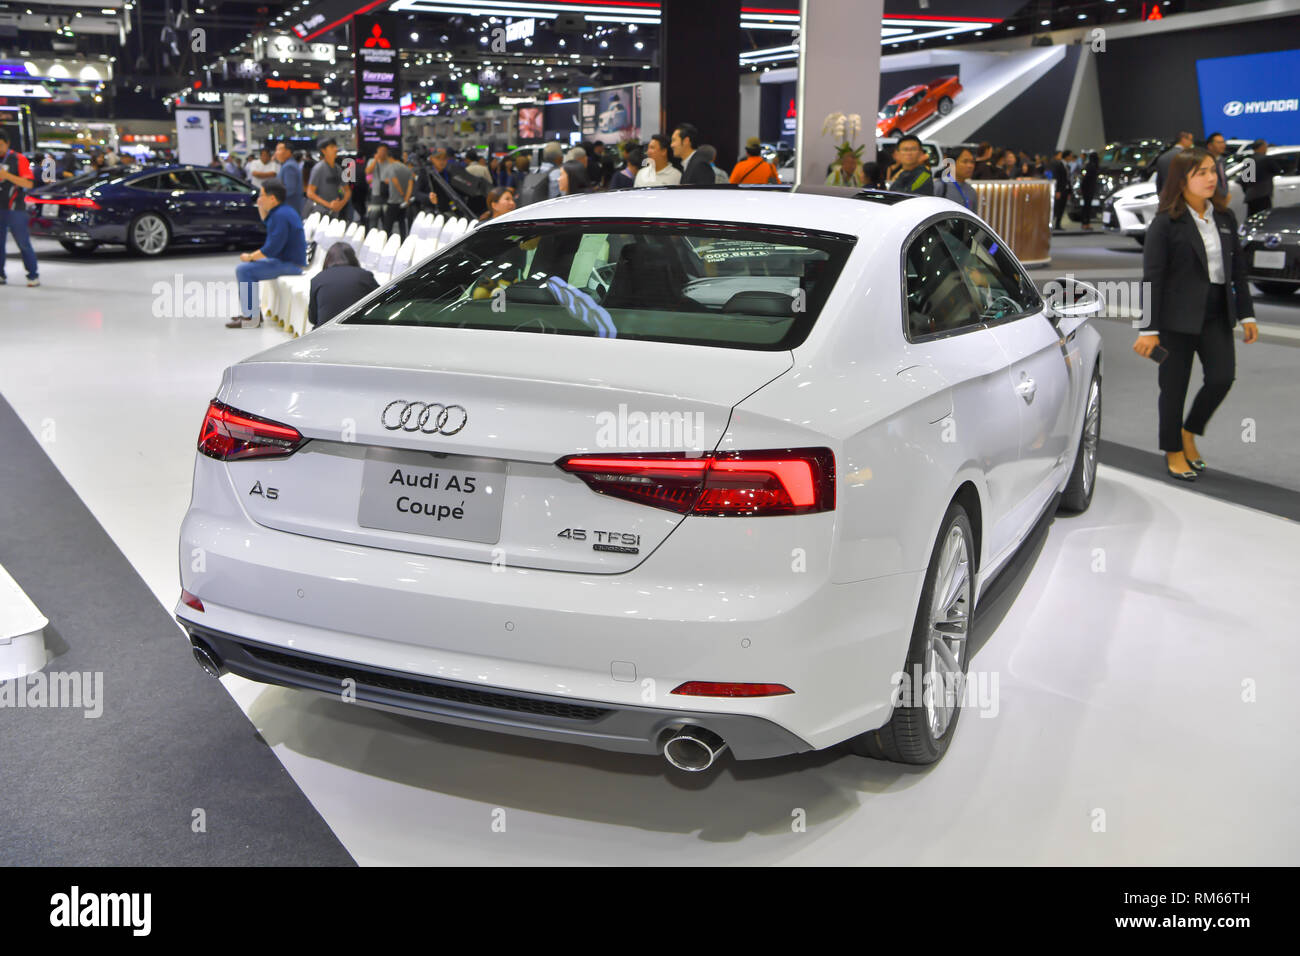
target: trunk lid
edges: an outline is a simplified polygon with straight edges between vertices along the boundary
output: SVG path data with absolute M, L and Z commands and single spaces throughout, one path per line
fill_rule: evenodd
M 333 540 L 429 555 L 545 569 L 616 573 L 635 567 L 669 535 L 683 516 L 664 510 L 601 495 L 554 464 L 566 455 L 639 452 L 706 452 L 716 447 L 736 404 L 792 367 L 789 351 L 753 351 L 650 342 L 460 329 L 332 325 L 232 367 L 218 397 L 232 407 L 292 426 L 312 441 L 288 458 L 233 461 L 226 466 L 249 517 L 268 527 Z

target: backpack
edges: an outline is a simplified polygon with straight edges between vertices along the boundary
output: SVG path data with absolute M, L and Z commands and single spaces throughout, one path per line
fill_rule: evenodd
M 488 182 L 483 178 L 470 173 L 462 167 L 448 169 L 446 178 L 455 190 L 467 197 L 485 196 L 490 187 Z
M 544 201 L 549 198 L 549 178 L 550 170 L 544 168 L 530 173 L 524 180 L 517 201 L 517 205 L 523 206 L 531 203 Z

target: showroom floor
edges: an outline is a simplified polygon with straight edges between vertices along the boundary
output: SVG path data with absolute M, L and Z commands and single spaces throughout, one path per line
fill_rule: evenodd
M 1300 527 L 1249 498 L 1250 484 L 1224 481 L 1218 497 L 1119 467 L 1148 459 L 1155 375 L 1128 348 L 1130 331 L 1108 332 L 1103 461 L 1093 508 L 1082 517 L 1053 521 L 981 610 L 972 674 L 997 688 L 996 709 L 966 714 L 946 760 L 928 772 L 864 760 L 841 749 L 760 763 L 723 762 L 718 773 L 686 778 L 657 761 L 428 724 L 227 676 L 224 692 L 192 663 L 179 629 L 172 644 L 152 636 L 177 599 L 176 534 L 187 503 L 198 423 L 225 366 L 284 337 L 278 330 L 225 330 L 219 318 L 155 318 L 155 281 L 229 280 L 234 253 L 179 254 L 147 265 L 110 250 L 81 263 L 42 242 L 42 289 L 4 288 L 0 324 L 0 394 L 30 434 L 6 442 L 6 516 L 0 527 L 0 560 L 27 588 L 69 608 L 53 620 L 55 667 L 104 666 L 108 688 L 131 681 L 129 700 L 105 702 L 120 734 L 140 740 L 117 761 L 97 760 L 69 784 L 75 759 L 30 760 L 24 785 L 0 775 L 0 806 L 33 801 L 44 773 L 68 791 L 16 823 L 28 860 L 65 860 L 93 845 L 102 860 L 132 846 L 131 862 L 197 862 L 186 820 L 207 799 L 259 862 L 346 862 L 329 833 L 357 863 L 893 863 L 1283 864 L 1300 855 L 1300 754 L 1290 738 L 1300 707 L 1285 680 L 1300 669 L 1300 645 L 1291 632 Z M 1272 413 L 1285 390 L 1294 416 L 1293 346 L 1260 344 L 1229 399 L 1214 446 L 1277 498 L 1297 472 L 1294 453 L 1275 445 L 1276 461 L 1230 446 L 1239 418 L 1252 415 L 1300 441 L 1296 424 Z M 85 720 L 69 721 L 38 745 L 76 755 L 102 747 Z M 105 633 L 93 601 L 138 593 L 113 621 L 135 634 Z M 1088 260 L 1098 237 L 1060 240 L 1052 274 L 1069 270 L 1070 255 Z M 68 518 L 79 505 L 58 493 L 51 462 L 107 536 Z M 1300 300 L 1261 306 L 1260 321 L 1284 325 L 1300 312 Z M 235 784 L 261 787 L 249 806 L 274 808 L 261 819 L 230 799 Z M 125 636 L 123 653 L 81 657 L 92 641 L 110 647 Z M 39 568 L 40 582 L 23 582 L 21 567 Z M 148 741 L 167 744 L 155 767 Z M 0 728 L 15 728 L 15 715 L 0 711 Z M 272 843 L 258 827 L 285 835 Z M 11 254 L 10 281 L 22 274 Z

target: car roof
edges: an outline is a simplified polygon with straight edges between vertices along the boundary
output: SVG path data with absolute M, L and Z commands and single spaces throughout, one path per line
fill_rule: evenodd
M 898 100 L 907 98 L 917 92 L 928 91 L 929 86 L 925 84 L 917 84 L 904 89 L 889 99 L 886 103 L 892 103 Z
M 840 233 L 857 237 L 877 235 L 883 225 L 900 221 L 919 221 L 942 207 L 957 210 L 955 204 L 942 200 L 877 190 L 819 186 L 736 186 L 732 185 L 692 186 L 675 185 L 575 195 L 524 206 L 502 217 L 502 223 L 571 218 L 638 218 L 701 222 L 706 221 L 734 222 Z

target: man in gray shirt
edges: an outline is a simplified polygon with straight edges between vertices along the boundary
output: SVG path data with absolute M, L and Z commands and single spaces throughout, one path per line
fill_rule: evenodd
M 320 144 L 321 160 L 312 168 L 306 192 L 308 201 L 306 211 L 320 211 L 324 216 L 332 218 L 349 218 L 347 210 L 352 194 L 352 187 L 345 183 L 337 163 L 338 145 L 331 137 Z
M 407 234 L 409 204 L 414 190 L 414 174 L 410 167 L 398 159 L 392 159 L 386 166 L 383 173 L 385 184 L 387 188 L 387 200 L 384 212 L 384 228 L 391 235 L 396 227 L 400 235 L 405 238 Z

